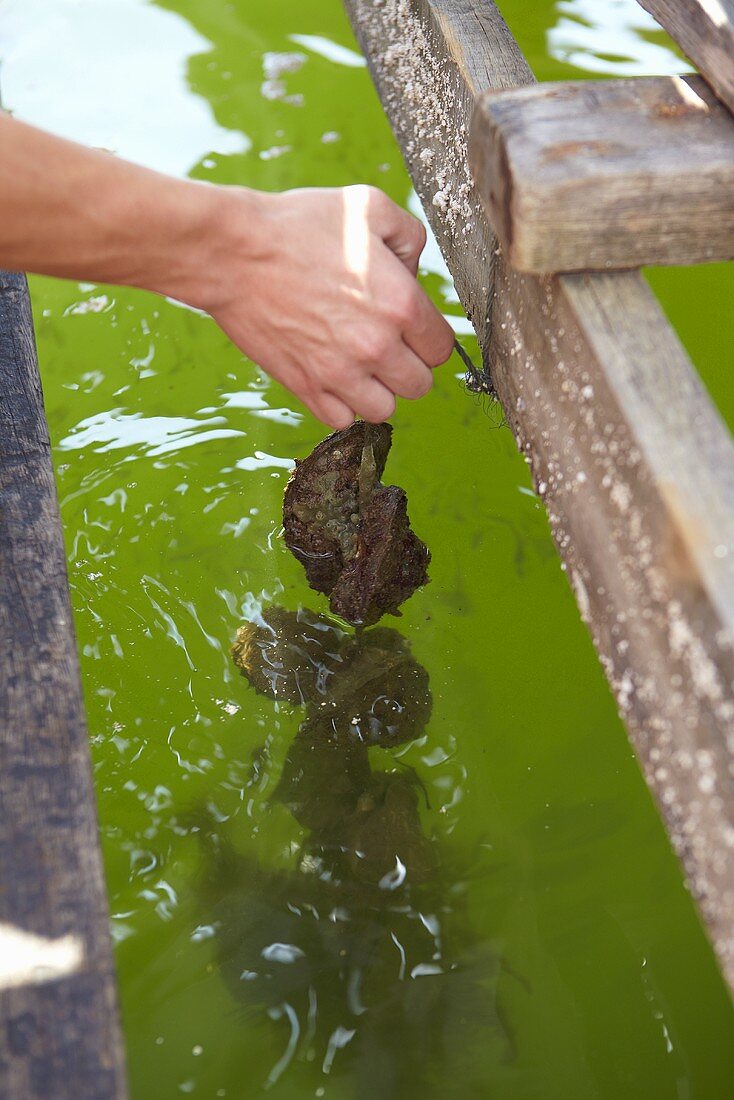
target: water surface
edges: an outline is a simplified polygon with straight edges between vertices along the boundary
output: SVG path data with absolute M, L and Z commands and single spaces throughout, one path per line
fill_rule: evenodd
M 461 390 L 458 361 L 440 371 L 430 398 L 399 407 L 387 476 L 408 490 L 413 527 L 432 547 L 431 581 L 390 624 L 378 668 L 403 668 L 397 680 L 366 679 L 357 721 L 396 722 L 389 707 L 407 701 L 420 715 L 399 745 L 333 754 L 310 705 L 255 693 L 228 653 L 239 626 L 275 605 L 301 614 L 305 649 L 332 636 L 316 616 L 326 610 L 279 539 L 282 491 L 294 458 L 308 452 L 324 431 L 199 314 L 141 292 L 33 279 L 33 300 L 62 507 L 91 735 L 132 1083 L 135 1100 L 176 1097 L 330 1096 L 556 1098 L 720 1098 L 734 1093 L 734 1015 L 564 577 L 524 464 L 496 414 Z M 415 209 L 410 183 L 336 0 L 285 0 L 259 5 L 221 0 L 58 0 L 52 5 L 7 0 L 0 35 L 4 99 L 22 116 L 169 171 L 268 188 L 367 181 Z M 683 70 L 686 65 L 633 1 L 508 3 L 502 7 L 540 80 Z M 726 417 L 734 419 L 730 369 L 734 339 L 730 269 L 652 272 L 651 280 Z M 460 332 L 468 329 L 436 249 L 427 253 L 423 282 Z M 277 54 L 299 55 L 282 73 Z

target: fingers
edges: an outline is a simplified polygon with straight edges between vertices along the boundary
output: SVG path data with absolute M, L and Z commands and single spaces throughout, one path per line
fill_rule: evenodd
M 452 353 L 454 341 L 453 330 L 416 281 L 419 259 L 426 242 L 426 229 L 420 221 L 399 207 L 380 191 L 372 189 L 369 193 L 369 204 L 373 231 L 379 235 L 387 247 L 402 264 L 401 280 L 395 279 L 395 285 L 389 293 L 393 317 L 405 342 L 428 367 L 435 367 L 445 362 Z
M 371 423 L 381 423 L 389 419 L 395 412 L 396 402 L 395 394 L 377 379 L 371 377 L 363 379 L 360 385 L 350 389 L 349 400 L 354 406 L 354 410 L 335 394 L 328 391 L 322 391 L 306 396 L 301 394 L 301 399 L 314 416 L 331 428 L 338 430 L 348 427 L 355 421 L 355 413 Z
M 395 413 L 396 401 L 395 394 L 379 380 L 373 377 L 362 378 L 359 384 L 354 386 L 351 392 L 351 399 L 354 403 L 355 409 L 364 419 L 373 423 L 380 423 L 389 419 Z
M 372 200 L 376 210 L 375 214 L 378 224 L 374 227 L 382 240 L 414 277 L 417 275 L 419 259 L 426 243 L 427 236 L 425 228 L 419 220 L 399 207 L 380 191 L 376 191 Z
M 396 396 L 414 399 L 428 392 L 432 383 L 431 370 L 450 356 L 454 338 L 451 328 L 415 280 L 426 232 L 422 224 L 377 189 L 362 187 L 286 192 L 270 200 L 262 220 L 262 246 L 255 262 L 245 249 L 245 268 L 236 267 L 226 278 L 226 286 L 240 288 L 210 312 L 236 345 L 304 402 L 315 416 L 335 429 L 350 425 L 356 414 L 377 423 L 394 415 Z M 222 253 L 237 258 L 242 250 L 227 247 Z M 312 285 L 314 269 L 320 278 Z
M 370 422 L 380 423 L 389 419 L 395 412 L 397 395 L 412 400 L 424 396 L 433 386 L 433 374 L 404 343 L 400 342 L 397 351 L 390 354 L 376 366 L 374 374 L 352 368 L 331 376 L 331 383 L 337 392 L 325 389 L 315 389 L 307 383 L 299 387 L 301 399 L 318 418 L 330 426 L 337 429 L 349 426 L 357 415 Z
M 391 354 L 376 373 L 378 380 L 397 396 L 411 400 L 416 400 L 426 395 L 433 386 L 433 372 L 405 343 L 401 342 L 395 353 Z
M 304 400 L 311 412 L 320 420 L 328 426 L 336 430 L 345 428 L 352 424 L 355 418 L 355 413 L 347 404 L 334 394 L 328 391 L 322 391 Z
M 407 270 L 409 279 L 402 278 L 391 297 L 393 304 L 393 314 L 405 342 L 428 367 L 435 367 L 445 362 L 452 353 L 454 341 L 453 330 L 416 281 L 419 259 L 426 242 L 426 230 L 420 221 L 399 207 L 378 190 L 371 194 L 374 228 L 385 244 Z
M 403 306 L 401 324 L 401 330 L 404 342 L 427 367 L 434 368 L 446 362 L 452 354 L 455 339 L 453 329 L 431 301 L 417 282 L 412 280 L 407 302 Z
M 390 358 L 387 365 L 382 367 L 379 375 L 365 375 L 345 374 L 341 380 L 342 397 L 325 390 L 308 397 L 306 402 L 317 417 L 334 428 L 347 427 L 352 423 L 356 414 L 373 423 L 381 423 L 391 418 L 396 410 L 396 396 L 414 400 L 427 394 L 433 385 L 433 374 L 406 345 L 402 344 L 397 354 Z
M 447 361 L 452 353 L 454 344 L 454 334 L 450 325 L 430 300 L 419 283 L 392 259 L 393 269 L 386 280 L 386 287 L 382 292 L 385 302 L 385 308 L 399 336 L 427 368 L 434 368 Z

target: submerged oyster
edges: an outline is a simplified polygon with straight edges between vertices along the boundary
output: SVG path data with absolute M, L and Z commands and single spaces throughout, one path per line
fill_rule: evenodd
M 258 622 L 245 623 L 239 630 L 231 652 L 235 664 L 256 690 L 275 699 L 308 706 L 308 721 L 313 727 L 310 740 L 332 741 L 344 747 L 349 744 L 395 746 L 421 736 L 430 718 L 432 702 L 427 671 L 415 660 L 405 639 L 397 631 L 381 627 L 352 636 L 338 629 L 328 619 L 303 609 L 296 612 L 274 606 L 264 611 Z
M 346 744 L 396 746 L 421 735 L 429 721 L 432 703 L 426 670 L 416 661 L 404 637 L 388 627 L 366 630 L 357 636 L 347 635 L 326 618 L 303 609 L 293 612 L 277 606 L 266 609 L 258 622 L 241 625 L 232 648 L 232 660 L 257 691 L 282 701 L 308 705 L 309 722 L 314 725 L 313 736 Z
M 234 662 L 258 692 L 285 701 L 302 705 L 325 695 L 328 682 L 344 659 L 343 653 L 345 633 L 327 619 L 304 609 L 294 612 L 274 606 L 269 608 L 256 621 L 244 623 L 239 629 L 231 651 Z
M 265 610 L 257 621 L 241 627 L 231 653 L 237 667 L 257 690 L 274 698 L 305 705 L 306 715 L 287 753 L 274 798 L 288 806 L 299 824 L 310 831 L 321 862 L 327 861 L 332 875 L 378 886 L 381 880 L 396 868 L 396 857 L 415 883 L 426 881 L 435 866 L 434 846 L 423 834 L 420 820 L 417 778 L 409 771 L 385 773 L 373 770 L 368 756 L 371 746 L 394 747 L 422 736 L 430 719 L 432 703 L 428 674 L 412 655 L 407 641 L 396 630 L 380 627 L 350 636 L 327 619 L 304 609 L 294 612 L 275 605 Z
M 310 587 L 329 596 L 332 611 L 354 625 L 373 625 L 384 613 L 399 614 L 398 607 L 419 587 L 428 581 L 429 550 L 410 529 L 405 491 L 395 486 L 384 486 L 380 481 L 391 444 L 392 427 L 386 423 L 375 425 L 360 421 L 325 438 L 305 460 L 298 462 L 285 490 L 283 517 L 286 544 L 304 566 Z

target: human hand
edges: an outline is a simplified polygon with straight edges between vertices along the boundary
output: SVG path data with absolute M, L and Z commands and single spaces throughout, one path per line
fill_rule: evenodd
M 335 429 L 349 425 L 357 414 L 375 423 L 389 418 L 394 412 L 396 395 L 411 399 L 423 396 L 432 387 L 432 369 L 448 359 L 453 349 L 454 332 L 416 281 L 419 256 L 426 242 L 423 225 L 374 187 L 358 186 L 339 189 L 312 189 L 266 194 L 235 188 L 216 188 L 222 201 L 209 244 L 210 255 L 202 270 L 201 284 L 189 292 L 189 300 L 207 310 L 239 348 L 298 397 L 320 419 Z
M 272 194 L 176 179 L 40 131 L 0 112 L 0 261 L 4 267 L 80 280 L 137 286 L 178 299 L 209 312 L 240 349 L 300 398 L 318 417 L 333 427 L 347 426 L 357 414 L 377 423 L 393 414 L 396 396 L 419 398 L 432 387 L 432 369 L 450 357 L 454 333 L 414 278 L 426 236 L 422 225 L 375 188 L 311 189 Z

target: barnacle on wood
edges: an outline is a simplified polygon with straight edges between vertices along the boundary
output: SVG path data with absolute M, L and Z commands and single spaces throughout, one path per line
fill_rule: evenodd
M 350 623 L 364 626 L 374 624 L 384 613 L 399 614 L 398 607 L 420 586 L 428 581 L 429 550 L 411 530 L 407 512 L 407 498 L 402 488 L 382 485 L 380 480 L 391 444 L 391 425 L 357 422 L 346 429 L 331 434 L 303 461 L 298 462 L 285 490 L 283 518 L 286 544 L 305 568 L 309 586 L 330 596 L 330 609 Z

